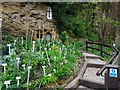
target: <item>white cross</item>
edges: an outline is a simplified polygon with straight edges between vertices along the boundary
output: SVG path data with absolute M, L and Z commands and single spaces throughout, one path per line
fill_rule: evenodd
M 25 71 L 25 64 L 22 65 L 22 66 Z
M 35 50 L 35 41 L 33 41 L 33 54 Z
M 27 82 L 27 86 L 29 84 L 29 80 L 30 74 L 30 70 L 32 67 L 33 66 L 28 66 L 28 73 Z
M 17 77 L 16 78 L 17 82 L 17 86 L 19 86 L 19 79 L 21 79 L 21 77 L 19 76 Z
M 3 63 L 2 65 L 4 68 L 4 75 L 6 75 L 6 69 L 7 63 Z
M 9 56 L 11 54 L 10 50 L 11 44 L 7 44 L 7 45 L 9 48 Z
M 17 62 L 17 69 L 19 69 L 20 58 L 18 57 L 16 58 Z
M 42 66 L 43 70 L 44 76 L 46 75 L 45 68 L 47 66 Z

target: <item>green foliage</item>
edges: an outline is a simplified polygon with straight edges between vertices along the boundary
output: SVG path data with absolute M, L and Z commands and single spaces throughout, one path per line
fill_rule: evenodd
M 14 38 L 10 32 L 7 36 L 6 38 L 5 36 L 6 45 L 8 42 L 8 44 L 13 42 Z
M 49 83 L 55 82 L 57 80 L 57 76 L 56 78 L 53 74 L 52 76 L 45 76 L 41 77 L 38 79 L 34 81 L 31 81 L 31 83 L 29 85 L 28 87 L 25 83 L 23 86 L 24 87 L 34 88 L 37 87 L 41 87 Z
M 66 44 L 66 45 L 59 41 L 48 42 L 44 41 L 36 41 L 35 46 L 35 52 L 32 52 L 32 43 L 30 40 L 29 44 L 30 44 L 26 49 L 26 44 L 25 40 L 22 46 L 21 41 L 20 41 L 18 37 L 18 41 L 15 46 L 12 43 L 12 48 L 14 48 L 14 52 L 18 52 L 16 53 L 12 53 L 9 57 L 3 56 L 3 58 L 2 58 L 7 64 L 6 70 L 7 70 L 6 76 L 5 77 L 2 73 L 2 80 L 1 78 L 2 84 L 1 84 L 2 89 L 5 89 L 4 81 L 7 80 L 11 80 L 10 88 L 24 88 L 29 87 L 29 88 L 42 87 L 47 84 L 52 83 L 50 82 L 55 82 L 59 79 L 64 79 L 70 75 L 72 70 L 73 71 L 75 72 L 74 68 L 76 63 L 78 63 L 78 57 L 82 56 L 80 51 L 78 51 L 77 46 L 78 48 L 80 45 L 78 46 L 77 45 L 76 43 L 72 44 Z M 27 77 L 28 70 L 27 69 L 28 66 L 32 66 L 30 77 L 29 85 L 28 86 L 26 85 Z M 16 76 L 21 76 L 22 79 L 20 79 L 20 86 L 18 87 L 16 85 L 17 83 Z M 20 59 L 19 70 L 17 67 L 17 62 L 16 57 L 20 57 Z M 46 75 L 44 76 L 43 70 L 42 66 L 45 65 L 46 67 Z M 24 71 L 22 64 L 26 64 L 25 69 Z M 51 66 L 49 64 L 48 60 L 49 58 Z M 56 57 L 56 60 L 53 58 Z M 82 43 L 80 43 L 81 44 L 82 47 Z M 51 76 L 48 75 L 52 74 L 51 75 Z M 42 55 L 43 52 L 43 57 Z M 46 47 L 46 51 L 45 49 Z
M 120 51 L 120 45 L 117 45 L 117 47 Z
M 53 3 L 49 4 L 52 6 L 54 12 L 53 14 L 55 18 L 57 21 L 58 22 L 54 24 L 56 24 L 59 31 L 60 36 L 62 41 L 64 42 L 67 41 L 67 36 L 68 38 L 71 37 L 82 38 L 86 38 L 93 41 L 97 41 L 99 37 L 99 32 L 97 28 L 98 28 L 96 24 L 98 19 L 99 14 L 97 17 L 96 13 L 100 8 L 97 2 L 83 3 L 76 3 L 78 2 L 69 3 L 65 2 L 67 3 Z
M 60 79 L 64 79 L 66 77 L 70 75 L 70 70 L 71 72 L 70 66 L 65 65 L 63 66 L 60 68 L 60 66 L 54 74 L 56 76 Z
M 107 53 L 111 55 L 113 54 L 113 53 L 112 49 L 107 47 L 103 47 L 102 50 Z M 93 49 L 91 49 L 87 50 L 96 55 L 99 55 L 99 57 L 101 52 L 97 50 Z M 102 58 L 106 61 L 108 61 L 110 58 L 111 57 L 107 55 L 103 53 L 103 54 Z M 93 47 L 97 49 L 100 49 L 100 46 L 98 45 L 90 45 L 90 47 Z

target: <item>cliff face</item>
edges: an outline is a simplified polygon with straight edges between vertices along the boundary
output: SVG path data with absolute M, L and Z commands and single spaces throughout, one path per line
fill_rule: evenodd
M 12 32 L 13 35 L 16 36 L 26 35 L 28 31 L 28 36 L 29 34 L 30 38 L 33 33 L 33 38 L 36 39 L 40 38 L 41 39 L 42 37 L 46 37 L 47 33 L 48 34 L 50 35 L 52 40 L 56 39 L 57 37 L 58 39 L 58 35 L 57 31 L 58 33 L 56 26 L 54 24 L 55 20 L 54 19 L 48 20 L 46 15 L 46 11 L 47 11 L 49 6 L 47 6 L 42 3 L 33 3 L 27 2 L 15 3 L 11 2 L 13 3 L 2 3 L 2 16 L 3 14 L 2 19 L 3 17 L 2 30 L 3 35 L 4 37 L 7 33 Z

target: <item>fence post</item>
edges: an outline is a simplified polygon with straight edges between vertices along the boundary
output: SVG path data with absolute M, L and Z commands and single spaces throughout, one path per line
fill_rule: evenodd
M 107 71 L 105 75 L 105 83 L 107 90 L 119 90 L 119 70 L 118 65 L 107 65 Z

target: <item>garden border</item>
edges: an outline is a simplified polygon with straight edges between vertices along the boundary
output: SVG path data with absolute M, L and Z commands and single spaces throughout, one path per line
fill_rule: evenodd
M 80 66 L 80 69 L 79 69 L 77 77 L 70 82 L 71 83 L 67 83 L 69 84 L 65 86 L 64 90 L 68 90 L 77 88 L 80 83 L 79 79 L 80 81 L 80 79 L 83 75 L 87 67 L 87 61 L 86 63 L 85 59 L 82 59 L 83 62 L 82 63 Z

